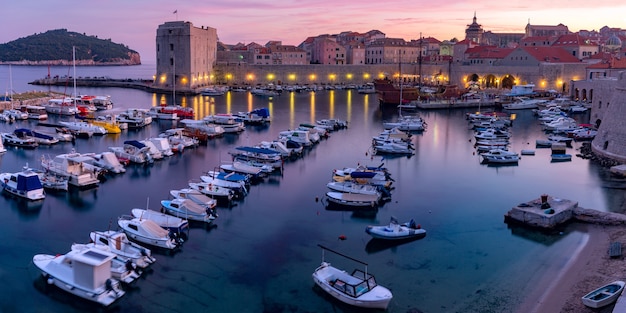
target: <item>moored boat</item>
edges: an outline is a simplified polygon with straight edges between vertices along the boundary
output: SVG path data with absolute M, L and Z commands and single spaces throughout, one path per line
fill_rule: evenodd
M 176 236 L 176 234 L 165 229 L 160 226 L 153 221 L 148 219 L 135 218 L 129 219 L 122 217 L 118 220 L 118 224 L 128 237 L 142 243 L 161 248 L 172 250 L 177 248 L 183 241 L 182 239 Z
M 316 285 L 329 295 L 340 301 L 353 306 L 371 309 L 387 309 L 393 296 L 390 290 L 377 284 L 375 277 L 368 271 L 366 263 L 350 257 L 320 245 L 317 245 L 323 249 L 321 265 L 313 272 L 312 277 Z M 331 252 L 361 264 L 365 266 L 365 271 L 356 269 L 350 274 L 344 270 L 335 267 L 324 260 L 324 254 L 325 250 Z
M 104 306 L 109 306 L 122 297 L 126 293 L 121 288 L 119 282 L 113 278 L 110 270 L 111 266 L 111 261 L 116 255 L 99 249 L 92 248 L 78 251 L 71 251 L 66 254 L 60 255 L 56 255 L 38 254 L 33 257 L 33 262 L 37 268 L 41 271 L 44 278 L 48 284 L 54 285 L 65 291 L 90 301 L 98 303 Z
M 15 173 L 0 173 L 0 185 L 4 191 L 13 195 L 34 201 L 39 200 L 43 200 L 45 197 L 45 193 L 39 175 L 35 172 L 27 168 L 22 171 Z
M 124 259 L 131 260 L 138 266 L 142 268 L 146 268 L 157 260 L 152 256 L 151 250 L 138 244 L 131 242 L 123 231 L 115 231 L 109 230 L 107 231 L 92 231 L 90 234 L 90 238 L 93 243 L 98 245 L 102 245 L 106 247 L 113 253 Z
M 183 235 L 185 231 L 189 229 L 188 221 L 185 219 L 148 209 L 143 209 L 135 208 L 131 210 L 131 215 L 135 218 L 144 219 L 148 219 L 154 221 L 158 225 L 163 228 L 179 235 L 179 236 Z
M 401 224 L 392 216 L 389 225 L 375 226 L 367 226 L 365 231 L 374 238 L 380 239 L 391 240 L 400 240 L 415 239 L 423 237 L 426 235 L 426 230 L 422 229 L 421 226 L 416 224 L 414 220 Z
M 161 203 L 162 208 L 169 214 L 182 218 L 201 222 L 210 223 L 216 218 L 207 207 L 201 205 L 189 199 L 183 199 L 177 198 L 170 200 L 162 200 Z

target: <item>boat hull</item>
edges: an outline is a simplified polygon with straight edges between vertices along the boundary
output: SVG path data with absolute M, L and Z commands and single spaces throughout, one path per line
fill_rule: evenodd
M 626 283 L 623 281 L 615 281 L 592 291 L 581 298 L 584 305 L 585 305 L 591 308 L 600 308 L 615 302 L 622 292 Z

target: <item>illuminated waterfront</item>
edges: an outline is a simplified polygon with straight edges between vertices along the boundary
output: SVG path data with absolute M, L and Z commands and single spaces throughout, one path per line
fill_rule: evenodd
M 4 281 L 0 309 L 7 312 L 68 312 L 91 311 L 93 307 L 55 290 L 45 292 L 31 259 L 35 253 L 66 253 L 73 242 L 87 242 L 89 231 L 115 228 L 116 218 L 134 207 L 158 207 L 158 202 L 168 196 L 170 189 L 181 188 L 202 173 L 230 160 L 229 150 L 240 145 L 250 145 L 277 137 L 278 132 L 323 118 L 348 119 L 350 128 L 334 133 L 299 160 L 286 163 L 283 173 L 251 187 L 250 194 L 231 209 L 221 208 L 215 229 L 193 228 L 181 251 L 171 256 L 158 254 L 153 270 L 142 277 L 113 310 L 121 312 L 201 311 L 224 312 L 359 312 L 330 300 L 315 288 L 310 275 L 320 261 L 319 243 L 368 262 L 379 283 L 390 288 L 395 295 L 388 312 L 405 312 L 413 308 L 426 312 L 504 312 L 518 304 L 540 274 L 560 267 L 586 236 L 578 231 L 564 229 L 562 234 L 548 235 L 503 224 L 503 214 L 512 206 L 545 194 L 579 201 L 581 206 L 608 211 L 618 190 L 608 189 L 600 170 L 579 157 L 568 163 L 550 163 L 549 150 L 537 150 L 536 156 L 524 156 L 518 166 L 488 167 L 479 163 L 462 110 L 421 112 L 428 125 L 427 131 L 414 137 L 416 156 L 384 159 L 367 155 L 372 136 L 382 131 L 382 121 L 395 118 L 397 111 L 380 111 L 374 95 L 364 95 L 351 91 L 322 91 L 315 93 L 286 93 L 270 100 L 245 93 L 229 93 L 222 97 L 180 97 L 176 101 L 195 107 L 198 118 L 208 114 L 244 111 L 267 106 L 273 119 L 269 127 L 250 127 L 239 136 L 228 136 L 147 167 L 130 167 L 125 174 L 107 179 L 98 189 L 49 195 L 40 207 L 23 205 L 8 197 L 0 197 L 0 217 L 5 223 L 2 249 L 11 257 L 3 258 L 0 274 Z M 362 217 L 349 212 L 327 210 L 315 199 L 323 197 L 333 169 L 358 164 L 386 165 L 395 180 L 392 201 L 382 206 L 374 217 Z M 80 152 L 100 152 L 127 139 L 146 139 L 174 126 L 171 122 L 156 122 L 142 130 L 102 137 L 28 151 L 12 149 L 0 157 L 2 171 L 18 171 L 25 165 L 38 166 L 41 156 L 64 153 L 73 148 Z M 413 218 L 428 231 L 426 238 L 399 246 L 373 245 L 364 230 L 368 224 L 386 224 L 392 215 L 403 221 Z M 82 94 L 111 94 L 117 109 L 171 103 L 171 95 L 154 95 L 133 89 L 78 89 Z M 514 123 L 512 150 L 525 149 L 543 134 L 531 112 L 521 112 Z M 46 75 L 45 67 L 13 67 L 14 89 L 20 91 L 36 89 L 23 83 Z M 148 69 L 115 67 L 111 68 L 80 68 L 82 75 L 100 76 L 110 70 L 110 76 L 140 78 L 151 73 Z M 331 258 L 331 262 L 350 270 L 355 265 Z M 0 124 L 3 131 L 10 131 L 20 124 Z M 1 67 L 3 82 L 8 67 Z M 346 235 L 347 241 L 338 240 L 338 235 Z

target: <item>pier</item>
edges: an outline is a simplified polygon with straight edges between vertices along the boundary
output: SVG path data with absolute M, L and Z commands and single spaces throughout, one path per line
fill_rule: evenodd
M 512 222 L 534 227 L 546 229 L 552 229 L 560 225 L 573 221 L 604 225 L 621 225 L 626 224 L 626 215 L 612 212 L 605 212 L 579 207 L 577 202 L 571 200 L 552 197 L 547 195 L 542 195 L 540 198 L 519 204 L 507 212 L 504 217 L 506 222 Z
M 127 88 L 143 90 L 148 92 L 165 93 L 172 93 L 172 88 L 161 88 L 153 86 L 153 80 L 139 79 L 116 79 L 105 77 L 78 77 L 76 80 L 76 86 L 89 87 L 110 87 Z M 50 86 L 66 86 L 73 85 L 74 81 L 72 77 L 62 77 L 57 76 L 53 77 L 47 77 L 30 82 L 31 85 Z M 199 91 L 182 89 L 174 91 L 178 94 L 187 95 L 195 95 L 200 93 Z

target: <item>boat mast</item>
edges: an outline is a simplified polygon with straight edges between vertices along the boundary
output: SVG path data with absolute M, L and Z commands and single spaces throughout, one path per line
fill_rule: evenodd
M 73 46 L 73 90 L 73 101 L 75 109 L 76 107 L 76 99 L 77 95 L 76 90 L 76 76 L 75 57 L 75 46 Z
M 13 104 L 13 99 L 12 95 L 13 93 L 12 78 L 12 71 L 11 64 L 9 64 L 9 75 L 10 83 L 9 90 L 9 94 L 11 105 L 11 109 L 14 109 Z

